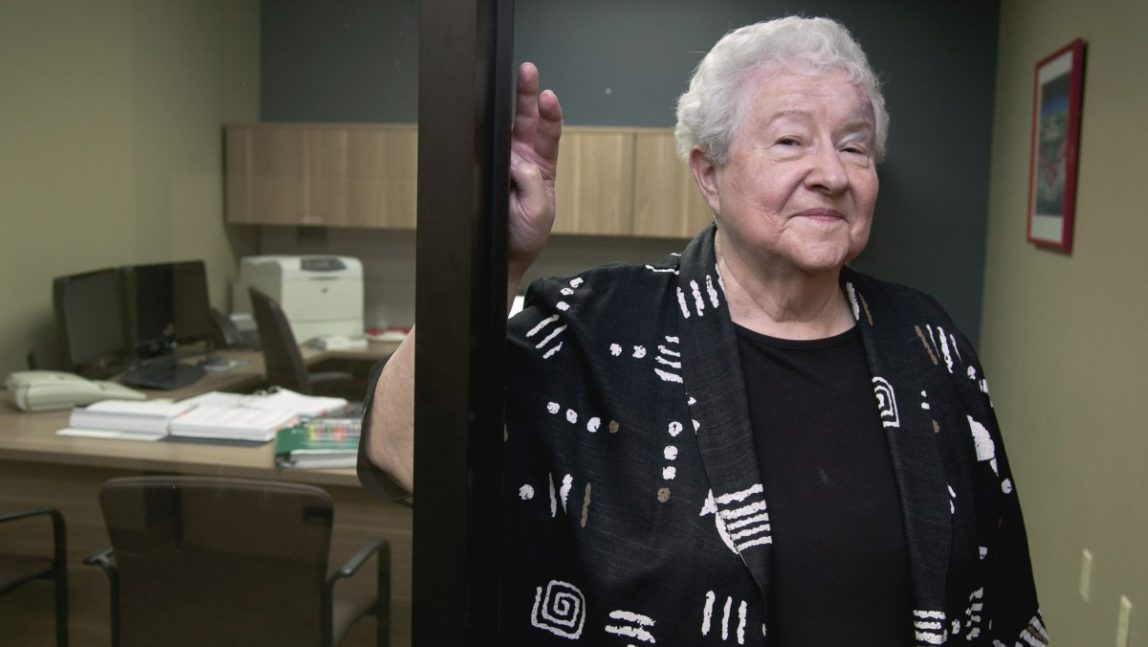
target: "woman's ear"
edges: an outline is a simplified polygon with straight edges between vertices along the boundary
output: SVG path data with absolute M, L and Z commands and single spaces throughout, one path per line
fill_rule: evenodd
M 688 161 L 689 168 L 705 200 L 716 216 L 720 216 L 720 199 L 717 187 L 717 177 L 718 167 L 698 148 L 694 148 L 690 153 Z

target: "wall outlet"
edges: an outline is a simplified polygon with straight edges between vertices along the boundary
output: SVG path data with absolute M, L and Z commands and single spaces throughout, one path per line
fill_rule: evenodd
M 1122 595 L 1120 599 L 1120 606 L 1118 618 L 1116 641 L 1116 647 L 1129 647 L 1130 643 L 1130 617 L 1132 609 L 1132 604 L 1128 597 Z
M 1082 558 L 1079 583 L 1079 593 L 1082 599 L 1086 602 L 1090 601 L 1093 554 L 1087 549 L 1082 550 Z

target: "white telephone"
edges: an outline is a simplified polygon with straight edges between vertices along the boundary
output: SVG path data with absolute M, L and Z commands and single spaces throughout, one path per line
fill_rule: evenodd
M 56 371 L 35 370 L 13 372 L 8 377 L 6 383 L 9 398 L 19 409 L 27 411 L 37 411 L 69 408 L 109 399 L 134 400 L 145 400 L 147 396 L 143 393 L 119 384 L 107 381 L 91 381 L 72 373 Z

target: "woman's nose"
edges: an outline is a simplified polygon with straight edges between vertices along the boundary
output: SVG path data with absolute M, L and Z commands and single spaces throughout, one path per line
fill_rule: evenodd
M 810 159 L 811 167 L 807 176 L 807 184 L 812 189 L 831 194 L 836 194 L 845 190 L 849 183 L 848 173 L 838 151 L 833 146 L 819 146 L 812 153 Z

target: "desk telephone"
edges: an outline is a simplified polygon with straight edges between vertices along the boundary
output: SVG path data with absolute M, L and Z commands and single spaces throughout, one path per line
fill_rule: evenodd
M 88 380 L 72 373 L 56 371 L 35 370 L 13 372 L 8 377 L 6 383 L 9 398 L 19 409 L 27 411 L 38 411 L 69 408 L 109 399 L 144 400 L 147 395 L 135 390 L 114 382 Z

